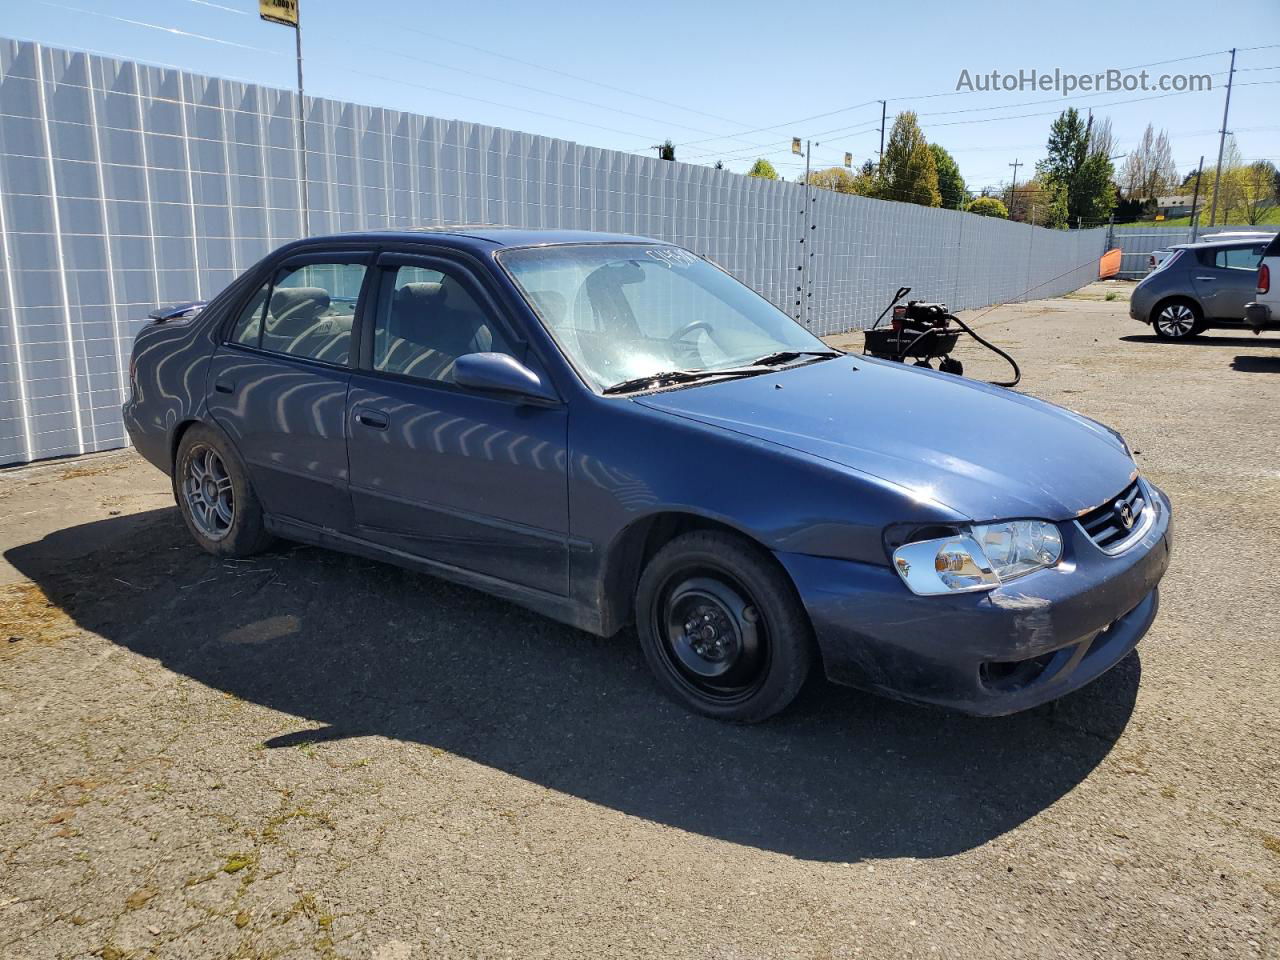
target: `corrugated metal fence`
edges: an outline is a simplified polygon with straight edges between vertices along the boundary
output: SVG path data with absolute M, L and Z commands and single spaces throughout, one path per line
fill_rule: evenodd
M 1190 242 L 1192 238 L 1191 227 L 1143 225 L 1111 227 L 1112 245 L 1122 249 L 1122 259 L 1120 276 L 1130 278 L 1142 278 L 1148 271 L 1148 258 L 1153 251 L 1165 249 L 1174 244 Z M 1201 228 L 1200 234 L 1217 232 L 1213 229 Z
M 209 297 L 262 255 L 304 232 L 295 97 L 284 91 L 21 42 L 0 40 L 0 371 L 0 465 L 127 444 L 119 415 L 131 338 L 155 303 Z M 1094 278 L 1106 231 L 1051 231 L 948 211 L 807 190 L 799 184 L 757 180 L 707 167 L 669 162 L 501 129 L 307 97 L 308 233 L 460 222 L 622 231 L 674 241 L 714 259 L 792 314 L 808 299 L 807 321 L 820 335 L 854 329 L 875 317 L 899 284 L 958 308 L 1069 292 Z

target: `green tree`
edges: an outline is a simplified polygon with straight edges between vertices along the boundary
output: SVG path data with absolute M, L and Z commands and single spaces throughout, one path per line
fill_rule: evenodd
M 1008 219 L 1008 211 L 1004 203 L 995 197 L 981 196 L 970 202 L 966 209 L 971 213 L 982 216 Z
M 953 157 L 941 146 L 935 143 L 928 146 L 934 157 L 942 206 L 951 209 L 960 210 L 968 200 L 968 193 L 966 184 Z
M 884 152 L 875 192 L 882 198 L 936 207 L 941 204 L 937 166 L 934 157 L 919 127 L 916 114 L 910 110 L 897 115 Z
M 1047 157 L 1036 165 L 1037 175 L 1045 189 L 1054 191 L 1054 200 L 1060 189 L 1066 221 L 1074 224 L 1080 218 L 1091 221 L 1105 220 L 1115 205 L 1114 167 L 1106 155 L 1091 150 L 1091 121 L 1085 122 L 1075 108 L 1069 108 L 1052 123 L 1047 148 Z
M 847 169 L 838 165 L 820 170 L 811 171 L 808 176 L 807 183 L 812 186 L 840 193 L 858 194 L 857 185 L 857 178 Z
M 778 180 L 779 176 L 773 165 L 767 160 L 761 158 L 756 160 L 747 173 L 748 177 L 749 176 L 770 180 Z
M 1245 167 L 1240 173 L 1242 199 L 1241 208 L 1243 218 L 1249 225 L 1257 225 L 1274 209 L 1280 200 L 1277 196 L 1277 183 L 1280 179 L 1280 172 L 1274 164 L 1267 160 L 1258 160 Z

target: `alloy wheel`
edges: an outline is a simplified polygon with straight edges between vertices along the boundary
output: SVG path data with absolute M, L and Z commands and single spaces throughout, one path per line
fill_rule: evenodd
M 1169 338 L 1181 338 L 1189 336 L 1192 332 L 1196 323 L 1196 317 L 1194 311 L 1185 304 L 1175 303 L 1164 306 L 1158 314 L 1155 321 L 1158 331 Z
M 235 518 L 235 507 L 232 480 L 220 455 L 212 447 L 202 444 L 193 448 L 188 456 L 183 483 L 183 495 L 193 521 L 203 536 L 215 541 L 223 539 L 229 533 Z

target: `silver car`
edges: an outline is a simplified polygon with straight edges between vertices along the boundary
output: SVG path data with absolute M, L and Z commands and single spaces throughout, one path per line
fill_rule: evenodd
M 1157 336 L 1167 339 L 1189 339 L 1211 328 L 1243 328 L 1245 304 L 1254 299 L 1258 266 L 1270 237 L 1258 235 L 1250 239 L 1242 237 L 1213 239 L 1197 243 L 1176 245 L 1156 270 L 1147 275 L 1135 288 L 1130 299 L 1130 317 L 1151 325 Z

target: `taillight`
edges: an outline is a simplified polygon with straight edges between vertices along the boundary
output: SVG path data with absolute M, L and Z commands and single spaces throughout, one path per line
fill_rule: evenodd
M 1269 292 L 1270 282 L 1270 273 L 1269 266 L 1265 263 L 1260 265 L 1258 272 L 1256 292 L 1259 294 L 1265 294 Z

